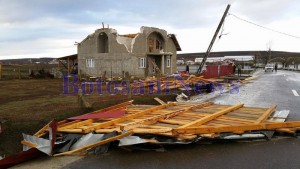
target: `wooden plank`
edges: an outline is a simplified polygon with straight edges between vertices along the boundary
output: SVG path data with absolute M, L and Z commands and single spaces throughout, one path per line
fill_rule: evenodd
M 56 130 L 59 131 L 63 131 L 65 129 L 75 128 L 80 127 L 84 125 L 90 124 L 94 122 L 93 121 L 92 119 L 90 119 L 82 121 L 72 124 L 62 127 L 60 127 Z
M 104 144 L 109 143 L 114 141 L 125 137 L 133 134 L 133 131 L 128 131 L 128 132 L 118 135 L 114 137 L 113 137 L 90 144 L 77 149 L 61 153 L 54 155 L 55 156 L 61 156 L 68 155 L 80 152 L 91 148 L 99 146 Z
M 135 134 L 151 134 L 164 133 L 171 132 L 172 130 L 172 128 L 168 128 L 156 129 L 152 129 L 138 128 L 134 128 L 133 131 Z
M 51 121 L 42 128 L 33 135 L 39 137 L 42 136 L 43 136 L 48 129 L 49 125 L 51 122 Z
M 115 119 L 110 121 L 104 122 L 95 126 L 92 126 L 87 128 L 82 131 L 85 133 L 87 133 L 98 129 L 103 128 L 120 123 L 137 117 L 145 115 L 158 110 L 163 109 L 167 107 L 174 106 L 177 104 L 173 102 L 171 103 L 170 103 L 163 105 L 156 106 L 139 112 L 134 114 L 131 114 L 127 116 Z
M 267 118 L 268 120 L 268 118 L 271 114 L 272 113 L 275 111 L 277 106 L 276 105 L 272 105 L 269 109 L 260 116 L 259 119 L 258 118 L 255 122 L 255 124 L 257 124 L 264 122 Z
M 48 134 L 49 125 L 51 122 L 51 121 L 47 124 L 37 132 L 33 135 L 35 136 L 38 137 L 40 137 L 46 134 L 47 132 Z M 67 120 L 63 120 L 56 123 L 59 125 L 66 124 Z
M 167 133 L 158 133 L 154 134 L 157 135 L 169 137 L 175 138 L 179 140 L 192 140 L 198 137 L 196 136 L 198 135 L 187 135 L 183 134 L 175 135 L 171 132 Z
M 21 144 L 25 145 L 29 147 L 35 148 L 39 145 L 35 144 L 34 144 L 30 142 L 23 140 L 22 139 Z
M 155 116 L 140 120 L 141 121 L 134 122 L 127 124 L 124 125 L 119 128 L 122 130 L 128 130 L 137 127 L 141 125 L 147 124 L 147 125 L 155 123 L 159 120 L 163 119 L 167 119 L 173 117 L 190 110 L 196 108 L 201 108 L 209 106 L 213 104 L 212 102 L 204 102 L 206 103 L 196 104 L 194 105 L 183 109 L 177 110 L 173 112 L 170 112 Z
M 165 102 L 160 99 L 156 97 L 153 99 L 155 100 L 162 105 L 167 104 Z
M 235 105 L 222 110 L 212 114 L 204 117 L 192 122 L 179 127 L 180 128 L 185 128 L 197 125 L 200 125 L 212 120 L 222 115 L 234 110 L 241 108 L 244 104 L 242 103 Z
M 119 133 L 123 132 L 118 128 L 113 128 L 109 129 L 105 128 L 106 129 L 99 129 L 94 131 L 97 133 L 110 133 L 116 131 Z
M 289 128 L 300 127 L 300 121 L 293 121 L 291 122 L 282 122 L 268 123 L 264 124 L 264 123 L 257 124 L 241 125 L 232 126 L 212 127 L 197 127 L 181 128 L 173 129 L 173 133 L 176 134 L 203 134 L 216 133 L 229 132 L 236 133 L 248 131 L 263 130 L 273 130 L 283 128 Z
M 276 129 L 277 132 L 281 132 L 286 133 L 293 134 L 298 130 L 295 128 L 279 128 L 281 129 Z
M 111 111 L 120 109 L 125 107 L 133 103 L 133 100 L 131 100 L 126 102 L 125 102 L 115 105 L 109 107 L 99 110 L 92 112 L 93 113 L 98 113 Z
M 75 120 L 73 121 L 66 122 L 64 123 L 58 124 L 58 128 L 61 128 L 72 124 L 80 122 L 82 120 Z
M 75 129 L 69 128 L 71 129 L 61 129 L 57 132 L 70 133 L 83 133 L 83 129 Z
M 168 120 L 163 119 L 159 119 L 161 120 L 158 120 L 158 122 L 172 124 L 179 125 L 183 125 L 187 124 L 187 122 L 176 120 L 166 119 Z

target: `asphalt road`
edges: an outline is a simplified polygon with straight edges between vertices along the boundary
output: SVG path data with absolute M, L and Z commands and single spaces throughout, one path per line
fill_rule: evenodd
M 234 90 L 231 95 L 230 93 L 223 94 L 219 97 L 212 100 L 218 104 L 234 104 L 242 102 L 247 106 L 254 107 L 269 107 L 273 104 L 277 104 L 277 110 L 290 110 L 289 119 L 300 119 L 300 97 L 295 95 L 300 94 L 300 72 L 285 71 L 281 70 L 277 72 L 260 72 L 260 76 L 255 80 L 247 84 L 240 87 L 239 88 L 238 92 Z M 293 89 L 295 93 L 294 95 Z
M 280 168 L 296 169 L 300 169 L 300 139 L 291 137 L 279 137 L 268 141 L 261 141 L 231 142 L 187 145 L 179 146 L 167 146 L 163 152 L 134 150 L 136 151 L 128 151 L 121 149 L 111 149 L 108 153 L 101 155 L 90 155 L 65 167 L 73 169 L 82 168 L 87 169 L 91 168 L 110 169 L 122 168 L 123 169 L 185 169 L 196 169 L 200 168 L 211 169 L 218 169 L 222 168 L 229 169 L 264 169 L 268 168 L 273 169 L 282 169 Z M 213 100 L 217 103 L 228 104 L 234 104 L 242 101 L 246 106 L 265 107 L 274 104 L 278 105 L 277 110 L 290 110 L 290 120 L 300 119 L 300 97 L 295 95 L 300 94 L 300 73 L 285 71 L 278 71 L 277 73 L 273 72 L 264 73 L 257 79 L 239 88 L 239 92 L 235 94 L 223 94 Z

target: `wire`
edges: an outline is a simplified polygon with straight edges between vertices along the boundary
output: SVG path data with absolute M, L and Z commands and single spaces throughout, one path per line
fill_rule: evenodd
M 256 26 L 267 30 L 271 31 L 287 36 L 295 38 L 300 39 L 300 37 L 298 36 L 293 35 L 283 32 L 279 31 L 263 26 L 250 21 L 244 19 L 239 17 L 238 16 L 231 13 L 227 14 L 233 16 L 236 18 L 240 20 Z

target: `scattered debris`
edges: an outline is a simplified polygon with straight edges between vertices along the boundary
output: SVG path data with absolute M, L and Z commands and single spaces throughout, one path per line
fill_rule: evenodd
M 173 142 L 183 143 L 190 142 L 204 138 L 222 139 L 245 138 L 260 138 L 266 135 L 265 130 L 293 133 L 297 131 L 296 127 L 300 127 L 300 121 L 290 122 L 284 122 L 288 115 L 289 111 L 275 111 L 276 107 L 275 104 L 269 108 L 252 108 L 244 107 L 242 103 L 235 105 L 218 105 L 211 102 L 197 103 L 183 103 L 175 102 L 165 103 L 157 106 L 151 105 L 133 105 L 131 101 L 79 116 L 70 118 L 57 124 L 57 137 L 56 144 L 60 144 L 66 140 L 60 138 L 67 136 L 65 135 L 76 133 L 81 135 L 80 140 L 75 141 L 69 150 L 53 155 L 56 156 L 67 155 L 81 152 L 116 140 L 123 139 L 123 141 L 119 146 L 132 144 L 145 143 L 163 144 L 170 141 L 161 141 L 158 137 L 165 137 L 172 138 Z M 45 136 L 49 129 L 45 128 L 38 133 L 38 136 Z M 118 134 L 105 139 L 102 138 L 104 134 L 112 133 L 117 132 Z M 110 116 L 107 114 L 113 114 Z
M 71 118 L 58 122 L 53 121 L 48 124 L 37 132 L 34 136 L 24 135 L 24 139 L 22 143 L 24 146 L 24 153 L 34 149 L 41 151 L 51 156 L 61 156 L 75 154 L 81 155 L 90 152 L 98 153 L 107 151 L 110 143 L 119 140 L 119 147 L 125 146 L 130 149 L 128 146 L 140 144 L 152 144 L 156 145 L 173 144 L 188 144 L 205 140 L 211 140 L 254 139 L 271 139 L 275 132 L 282 132 L 291 134 L 295 134 L 300 126 L 300 121 L 293 121 L 285 122 L 289 113 L 287 110 L 280 111 L 276 111 L 276 104 L 268 108 L 244 107 L 243 103 L 232 105 L 220 105 L 210 102 L 198 103 L 164 102 L 157 98 L 161 105 L 133 105 L 131 101 L 126 102 L 103 109 L 94 112 Z
M 159 79 L 159 80 L 154 77 L 148 78 L 144 80 L 138 80 L 133 83 L 130 84 L 131 88 L 131 89 L 144 88 L 148 87 L 151 91 L 151 89 L 155 92 L 159 92 L 172 90 L 176 89 L 185 90 L 191 90 L 195 88 L 195 86 L 198 86 L 198 88 L 207 89 L 208 93 L 209 92 L 211 91 L 210 87 L 212 86 L 210 85 L 217 85 L 217 83 L 221 84 L 224 83 L 224 79 L 217 79 L 211 78 L 207 79 L 202 76 L 196 77 L 198 76 L 192 75 L 186 77 L 188 78 L 184 79 L 182 78 L 184 77 L 177 74 L 167 77 L 163 77 Z

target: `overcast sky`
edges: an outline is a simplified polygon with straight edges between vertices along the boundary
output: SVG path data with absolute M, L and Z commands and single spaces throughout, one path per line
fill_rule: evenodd
M 269 45 L 273 50 L 282 51 L 300 52 L 300 0 L 294 0 L 179 0 L 63 0 L 0 0 L 0 59 L 37 57 L 60 57 L 77 53 L 77 48 L 74 44 L 75 41 L 80 42 L 89 34 L 102 27 L 102 22 L 117 30 L 119 34 L 135 33 L 139 32 L 141 26 L 147 26 L 156 27 L 164 29 L 169 33 L 173 33 L 177 35 L 178 40 L 182 48 L 182 53 L 201 52 L 205 52 L 208 46 L 228 3 L 232 4 L 229 13 L 244 19 L 269 28 L 295 36 L 297 38 L 273 32 L 240 20 L 231 15 L 227 15 L 223 30 L 224 36 L 217 40 L 212 51 L 266 50 Z

